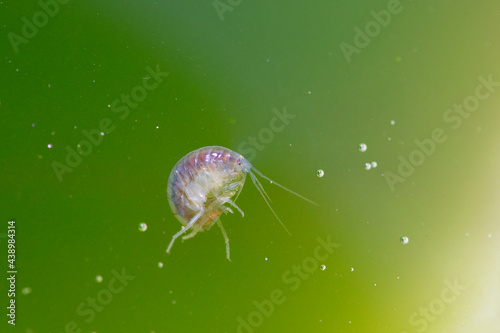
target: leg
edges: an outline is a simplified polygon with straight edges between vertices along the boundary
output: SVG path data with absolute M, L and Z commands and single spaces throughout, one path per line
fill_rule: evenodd
M 242 215 L 243 218 L 244 216 L 244 212 L 234 203 L 236 202 L 234 202 L 228 198 L 223 200 L 228 203 L 239 211 Z
M 183 234 L 192 227 L 201 216 L 202 215 L 204 211 L 202 210 L 200 210 L 189 222 L 187 225 L 182 227 L 182 229 L 173 236 L 171 241 L 166 251 L 168 253 L 170 253 L 170 250 L 176 238 L 177 238 Z
M 197 233 L 199 231 L 193 231 L 187 235 L 182 237 L 182 240 L 184 240 L 194 237 Z
M 227 212 L 229 212 L 233 214 L 232 208 L 231 210 L 229 207 L 225 206 L 221 206 L 220 208 L 223 212 L 227 214 Z
M 217 220 L 217 223 L 219 227 L 220 228 L 225 240 L 226 248 L 226 252 L 227 258 L 230 262 L 230 252 L 229 239 L 225 230 L 220 220 L 221 219 Z

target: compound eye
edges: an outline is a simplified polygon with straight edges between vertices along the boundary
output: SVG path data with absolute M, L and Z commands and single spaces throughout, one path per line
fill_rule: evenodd
M 241 159 L 237 159 L 237 164 L 240 165 L 241 165 Z

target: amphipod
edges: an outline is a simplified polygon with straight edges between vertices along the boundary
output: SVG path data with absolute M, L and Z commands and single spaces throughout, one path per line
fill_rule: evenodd
M 173 236 L 165 252 L 169 253 L 176 239 L 191 229 L 190 233 L 182 237 L 183 240 L 194 237 L 198 232 L 207 231 L 216 223 L 220 228 L 225 241 L 227 259 L 230 260 L 230 249 L 228 236 L 219 218 L 222 213 L 233 213 L 233 208 L 240 212 L 243 217 L 245 213 L 237 206 L 235 202 L 241 192 L 247 173 L 270 209 L 286 231 L 290 234 L 269 203 L 270 198 L 265 191 L 262 185 L 255 175 L 256 174 L 287 191 L 315 205 L 316 203 L 277 183 L 265 176 L 251 165 L 243 156 L 226 148 L 217 146 L 211 146 L 198 149 L 187 154 L 175 165 L 169 176 L 167 190 L 167 196 L 172 212 L 182 225 L 182 229 Z

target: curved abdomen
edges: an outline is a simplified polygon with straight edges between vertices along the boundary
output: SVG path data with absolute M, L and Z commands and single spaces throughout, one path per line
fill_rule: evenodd
M 226 148 L 217 146 L 211 146 L 198 149 L 189 153 L 179 160 L 172 170 L 168 179 L 167 196 L 172 212 L 180 222 L 184 225 L 196 215 L 202 209 L 206 211 L 200 219 L 201 226 L 220 214 L 219 208 L 221 204 L 218 195 L 220 189 L 239 178 L 244 177 L 244 173 L 238 163 L 243 157 L 239 154 L 232 151 Z

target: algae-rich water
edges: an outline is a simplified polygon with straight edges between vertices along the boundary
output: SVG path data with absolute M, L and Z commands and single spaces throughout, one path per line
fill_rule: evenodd
M 2 19 L 0 108 L 1 112 L 1 198 L 0 239 L 2 332 L 156 332 L 399 332 L 499 332 L 500 300 L 498 255 L 500 248 L 500 136 L 499 1 L 480 2 L 387 0 L 366 2 L 312 1 L 99 1 L 35 0 L 0 3 Z M 221 216 L 230 241 L 231 262 L 226 259 L 225 240 L 217 226 L 183 242 L 179 237 L 168 255 L 165 249 L 181 225 L 171 212 L 166 195 L 168 176 L 178 160 L 194 149 L 217 145 L 242 153 L 262 174 L 319 204 L 314 205 L 262 179 L 273 208 L 292 236 L 284 230 L 248 177 L 237 204 L 243 211 Z

